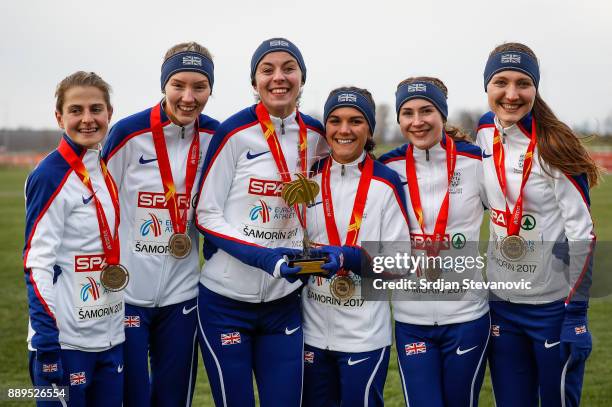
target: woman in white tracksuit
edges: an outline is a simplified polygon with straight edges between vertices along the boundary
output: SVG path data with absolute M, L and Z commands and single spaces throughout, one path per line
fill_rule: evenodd
M 520 290 L 492 290 L 491 312 L 492 332 L 489 359 L 492 382 L 497 406 L 579 406 L 585 363 L 592 346 L 587 321 L 588 296 L 591 279 L 591 252 L 595 237 L 590 211 L 589 188 L 597 184 L 599 173 L 597 167 L 571 129 L 558 119 L 540 96 L 538 89 L 540 74 L 537 58 L 529 47 L 518 43 L 506 43 L 495 48 L 489 56 L 484 73 L 484 83 L 491 111 L 482 117 L 479 124 L 477 140 L 483 151 L 484 184 L 491 214 L 487 275 L 490 282 L 528 282 L 530 287 Z
M 57 149 L 50 153 L 30 174 L 26 182 L 26 241 L 23 257 L 29 309 L 28 347 L 30 351 L 30 373 L 34 386 L 65 386 L 56 393 L 63 396 L 52 401 L 38 401 L 37 406 L 121 406 L 123 394 L 124 299 L 122 290 L 128 282 L 129 274 L 119 263 L 119 242 L 118 238 L 119 202 L 115 183 L 100 158 L 100 145 L 107 132 L 112 113 L 108 84 L 95 73 L 78 71 L 62 80 L 56 90 L 56 118 L 64 133 Z
M 452 406 L 463 407 L 476 405 L 485 367 L 485 357 L 490 325 L 487 302 L 483 292 L 466 289 L 463 281 L 481 281 L 484 260 L 479 258 L 477 245 L 483 212 L 480 181 L 482 177 L 481 153 L 478 147 L 464 140 L 464 136 L 456 129 L 447 126 L 447 89 L 439 79 L 428 77 L 416 77 L 401 81 L 396 92 L 396 109 L 399 126 L 408 143 L 382 156 L 380 160 L 399 173 L 406 186 L 407 205 L 413 255 L 413 259 L 431 260 L 420 265 L 411 279 L 417 285 L 402 293 L 394 292 L 393 303 L 396 342 L 402 383 L 406 403 L 411 406 L 444 407 Z M 439 260 L 452 257 L 452 262 L 440 264 Z
M 374 145 L 372 138 L 375 126 L 375 104 L 368 90 L 352 87 L 341 87 L 331 92 L 325 105 L 324 118 L 327 141 L 332 151 L 331 156 L 318 163 L 313 178 L 321 187 L 315 202 L 307 212 L 308 231 L 312 240 L 321 247 L 321 251 L 328 254 L 343 253 L 344 268 L 326 277 L 312 276 L 302 294 L 305 345 L 304 358 L 304 406 L 383 406 L 383 389 L 388 368 L 390 346 L 392 342 L 389 301 L 367 301 L 362 290 L 361 243 L 365 241 L 408 241 L 409 235 L 405 214 L 403 191 L 397 174 L 373 159 L 371 155 Z

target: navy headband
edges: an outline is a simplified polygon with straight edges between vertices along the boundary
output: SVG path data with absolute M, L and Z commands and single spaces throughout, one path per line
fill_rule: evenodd
M 171 76 L 179 72 L 188 71 L 201 73 L 207 77 L 212 91 L 214 80 L 214 65 L 211 59 L 200 53 L 192 51 L 183 51 L 185 52 L 180 52 L 170 57 L 162 64 L 160 81 L 162 92 L 164 89 L 166 84 Z
M 493 76 L 501 71 L 512 70 L 521 72 L 527 75 L 532 79 L 536 89 L 538 88 L 540 76 L 537 60 L 528 54 L 520 51 L 510 50 L 494 54 L 488 58 L 484 72 L 484 86 L 486 91 L 487 85 Z
M 421 82 L 415 82 L 403 84 L 396 90 L 396 107 L 397 119 L 399 123 L 399 113 L 402 105 L 406 102 L 413 99 L 424 99 L 430 101 L 437 109 L 446 120 L 448 116 L 448 108 L 445 94 L 440 88 L 432 83 L 420 81 Z
M 324 111 L 324 124 L 326 123 L 329 116 L 335 109 L 342 107 L 351 107 L 360 111 L 364 116 L 368 124 L 371 133 L 373 136 L 376 123 L 375 116 L 375 108 L 367 98 L 359 92 L 342 90 L 329 96 L 325 104 Z
M 256 69 L 258 65 L 267 53 L 280 51 L 288 53 L 295 58 L 302 72 L 302 84 L 304 84 L 306 80 L 306 67 L 301 53 L 295 44 L 284 38 L 272 38 L 261 43 L 254 53 L 251 60 L 251 80 L 252 84 L 254 81 Z

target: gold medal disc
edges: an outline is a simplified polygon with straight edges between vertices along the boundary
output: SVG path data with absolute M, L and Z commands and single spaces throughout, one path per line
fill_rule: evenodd
M 510 235 L 503 238 L 500 243 L 500 250 L 503 256 L 508 260 L 513 262 L 522 260 L 525 257 L 527 249 L 527 244 L 524 238 L 518 235 Z
M 337 275 L 332 278 L 330 285 L 330 291 L 332 295 L 338 299 L 342 300 L 346 300 L 351 298 L 354 294 L 355 290 L 355 284 L 352 279 L 348 276 L 339 276 Z
M 115 292 L 123 290 L 127 286 L 129 279 L 129 274 L 126 268 L 118 263 L 114 265 L 107 265 L 102 271 L 100 277 L 100 281 L 102 285 L 106 290 Z
M 174 233 L 171 237 L 169 241 L 169 250 L 172 256 L 178 259 L 184 258 L 188 256 L 191 250 L 191 241 L 190 237 L 186 234 L 182 233 Z
M 434 266 L 430 267 L 425 268 L 424 273 L 425 276 L 428 281 L 437 281 L 439 278 L 441 274 L 441 270 L 438 268 Z

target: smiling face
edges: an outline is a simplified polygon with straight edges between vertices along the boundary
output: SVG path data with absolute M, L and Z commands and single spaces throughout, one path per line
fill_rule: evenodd
M 411 99 L 403 104 L 400 109 L 399 116 L 399 123 L 402 134 L 407 140 L 417 148 L 422 149 L 429 149 L 441 140 L 444 127 L 444 122 L 441 114 L 432 103 L 424 99 Z
M 272 116 L 283 118 L 287 116 L 296 109 L 299 94 L 301 86 L 302 74 L 296 59 L 286 52 L 280 51 L 266 54 L 256 68 L 254 89 L 258 94 L 262 102 Z
M 173 74 L 164 87 L 165 97 L 164 109 L 174 124 L 184 126 L 194 122 L 205 106 L 211 93 L 211 88 L 207 77 L 201 73 L 195 72 L 184 71 Z
M 363 114 L 357 109 L 350 107 L 340 107 L 331 112 L 325 124 L 326 134 L 326 139 L 332 150 L 332 157 L 338 162 L 344 164 L 352 162 L 358 158 L 363 153 L 365 145 L 368 139 L 372 137 L 368 124 Z
M 107 106 L 104 93 L 99 88 L 92 86 L 77 86 L 67 89 L 64 95 L 64 100 L 61 112 L 56 111 L 55 114 L 58 124 L 75 143 L 86 148 L 92 148 L 98 145 L 106 135 L 112 114 L 112 108 Z
M 509 127 L 521 120 L 526 115 L 531 111 L 536 97 L 536 88 L 531 78 L 526 74 L 516 71 L 507 70 L 498 73 L 493 76 L 487 85 L 488 102 L 491 110 L 493 111 L 503 127 Z

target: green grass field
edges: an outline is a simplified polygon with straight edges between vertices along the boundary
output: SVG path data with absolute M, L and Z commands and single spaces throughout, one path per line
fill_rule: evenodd
M 23 234 L 24 214 L 23 185 L 27 174 L 25 170 L 9 169 L 0 169 L 0 213 L 4 214 L 0 220 L 0 388 L 30 386 L 28 371 L 26 343 L 27 325 L 27 310 L 26 293 L 21 258 L 24 238 Z M 608 299 L 595 299 L 591 300 L 590 319 L 590 329 L 592 333 L 594 346 L 593 352 L 588 360 L 583 390 L 582 405 L 607 407 L 612 405 L 612 330 L 609 319 L 612 314 L 612 300 Z M 612 240 L 612 175 L 603 184 L 592 192 L 592 212 L 595 220 L 599 242 L 608 242 Z M 392 353 L 390 366 L 385 391 L 385 399 L 388 406 L 403 406 L 403 400 L 397 367 L 396 356 Z M 194 405 L 199 406 L 213 406 L 205 371 L 200 362 Z M 487 377 L 480 395 L 480 406 L 493 406 L 490 382 Z M 15 402 L 11 403 L 2 401 L 0 405 L 13 406 L 23 406 L 28 404 L 23 402 Z

